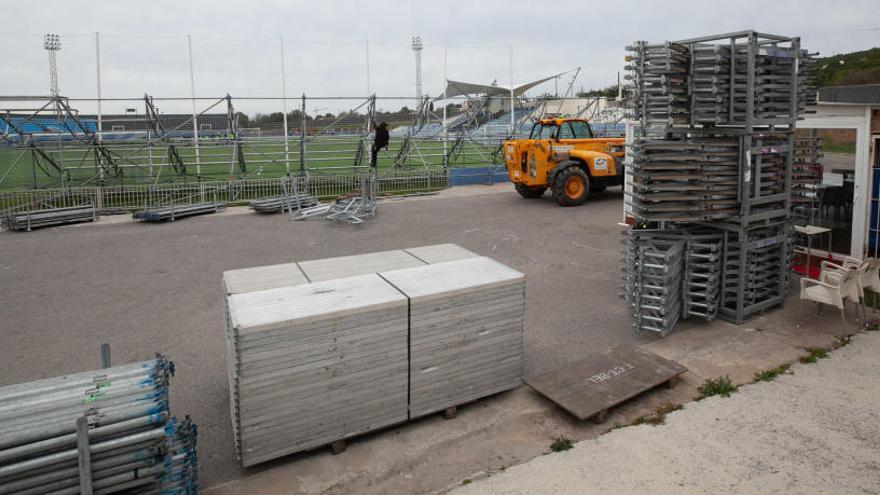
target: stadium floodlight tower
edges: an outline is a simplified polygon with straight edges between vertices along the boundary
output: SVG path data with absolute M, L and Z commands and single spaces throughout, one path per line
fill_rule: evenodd
M 417 97 L 420 101 L 422 97 L 422 77 L 421 56 L 421 52 L 423 48 L 422 40 L 420 36 L 416 36 L 412 38 L 411 47 L 415 54 L 416 72 L 416 89 Z
M 61 48 L 60 36 L 56 34 L 46 34 L 44 37 L 44 49 L 48 52 L 50 84 L 50 92 L 51 96 L 57 98 L 59 94 L 57 70 L 57 53 Z M 60 108 L 56 100 L 55 105 L 56 112 L 60 113 Z

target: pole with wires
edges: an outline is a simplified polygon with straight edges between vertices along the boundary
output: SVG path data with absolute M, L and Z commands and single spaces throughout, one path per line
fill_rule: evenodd
M 201 168 L 199 146 L 199 136 L 197 114 L 196 107 L 194 79 L 194 68 L 192 46 L 192 36 L 187 34 L 191 89 L 192 112 L 193 132 L 193 138 L 197 178 L 201 181 Z
M 286 92 L 286 78 L 283 34 L 280 38 L 281 69 L 282 93 L 283 127 L 284 137 L 284 148 L 285 166 L 286 176 L 290 176 L 289 146 L 288 139 L 288 118 Z

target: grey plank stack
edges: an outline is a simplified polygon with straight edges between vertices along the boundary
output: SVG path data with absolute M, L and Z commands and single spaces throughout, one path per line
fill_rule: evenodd
M 470 251 L 455 244 L 448 243 L 446 244 L 439 244 L 405 249 L 403 250 L 427 264 L 433 264 L 459 260 L 469 258 L 478 257 L 478 255 Z
M 335 280 L 228 295 L 229 325 L 227 336 L 232 416 L 238 454 L 245 467 L 288 454 L 321 446 L 381 427 L 407 421 L 407 298 L 377 275 L 370 274 Z
M 310 282 L 297 263 L 286 263 L 284 264 L 271 265 L 224 271 L 223 276 L 226 294 L 235 294 L 304 284 Z
M 410 298 L 410 417 L 415 418 L 517 387 L 522 381 L 523 328 L 525 279 L 523 274 L 488 258 L 475 257 L 431 265 L 386 272 L 378 274 Z
M 299 266 L 311 282 L 323 281 L 404 268 L 425 265 L 422 261 L 403 250 L 386 251 L 356 255 L 300 262 Z

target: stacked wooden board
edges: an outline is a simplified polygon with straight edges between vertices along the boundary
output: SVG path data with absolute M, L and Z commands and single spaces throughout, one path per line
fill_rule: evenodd
M 402 250 L 392 250 L 372 253 L 300 262 L 299 265 L 306 276 L 311 282 L 329 280 L 408 267 L 423 266 L 424 262 Z
M 523 329 L 525 280 L 523 274 L 488 258 L 479 257 L 381 273 L 381 277 L 388 281 L 410 299 L 410 417 L 414 418 L 449 408 L 519 386 L 522 380 Z
M 407 298 L 375 274 L 371 274 L 323 282 L 236 294 L 228 297 L 229 317 L 228 348 L 230 352 L 231 411 L 239 456 L 245 467 L 288 454 L 320 446 L 377 428 L 407 420 Z
M 279 264 L 225 271 L 223 275 L 224 284 L 226 289 L 226 294 L 235 294 L 304 284 L 310 282 L 297 263 Z
M 245 467 L 296 452 L 322 446 L 365 432 L 452 407 L 519 386 L 522 379 L 522 330 L 524 307 L 524 274 L 452 244 L 445 244 L 353 256 L 226 271 L 223 276 L 227 295 L 227 355 L 229 371 L 230 408 L 238 455 Z

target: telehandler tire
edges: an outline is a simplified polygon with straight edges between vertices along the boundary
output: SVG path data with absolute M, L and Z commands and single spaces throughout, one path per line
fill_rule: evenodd
M 542 197 L 545 192 L 547 188 L 546 186 L 529 186 L 520 183 L 516 183 L 515 186 L 516 191 L 524 198 L 530 199 L 534 198 L 538 198 Z
M 553 185 L 553 195 L 560 206 L 575 206 L 583 204 L 589 196 L 590 190 L 590 180 L 587 174 L 580 168 L 576 166 L 570 166 L 557 173 Z

